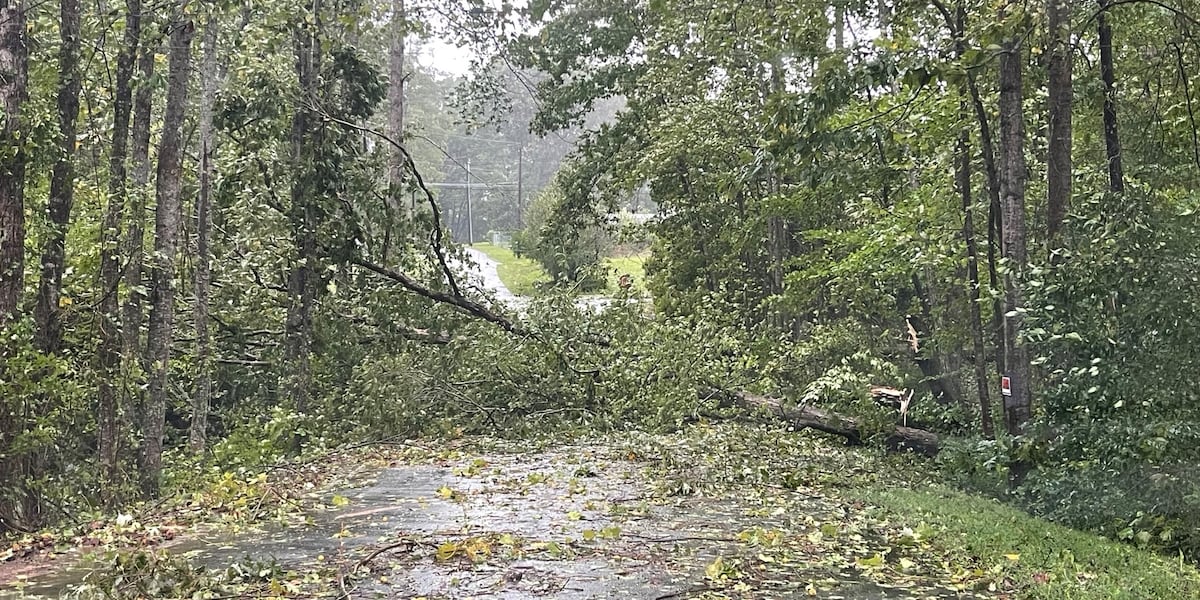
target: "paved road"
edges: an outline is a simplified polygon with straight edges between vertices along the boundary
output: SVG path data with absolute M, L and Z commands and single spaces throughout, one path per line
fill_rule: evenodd
M 508 289 L 498 275 L 498 263 L 492 259 L 483 251 L 469 247 L 465 249 L 473 263 L 462 263 L 462 268 L 467 271 L 473 287 L 484 293 L 492 296 L 499 302 L 512 310 L 523 313 L 529 303 L 529 298 L 515 294 Z M 613 304 L 614 299 L 609 296 L 593 294 L 579 296 L 576 300 L 576 305 L 582 310 L 588 310 L 592 312 L 599 312 Z M 633 304 L 637 299 L 628 299 Z
M 469 247 L 465 249 L 470 260 L 459 265 L 467 272 L 469 281 L 468 288 L 473 288 L 483 295 L 490 296 L 510 310 L 523 312 L 528 304 L 528 298 L 514 294 L 503 282 L 498 275 L 498 263 L 490 258 L 487 254 L 480 250 Z

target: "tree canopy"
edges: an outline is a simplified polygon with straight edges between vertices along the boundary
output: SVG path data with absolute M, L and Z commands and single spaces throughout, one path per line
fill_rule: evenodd
M 30 531 L 76 511 L 112 509 L 186 484 L 198 465 L 245 466 L 364 438 L 490 432 L 517 436 L 547 429 L 670 429 L 731 409 L 730 398 L 775 397 L 802 415 L 843 415 L 857 443 L 890 437 L 899 427 L 937 434 L 938 468 L 962 487 L 1005 498 L 1036 514 L 1140 544 L 1200 558 L 1200 399 L 1191 376 L 1200 369 L 1200 240 L 1195 213 L 1200 205 L 1200 3 L 1190 0 L 1011 1 L 601 0 L 324 2 L 317 0 L 96 5 L 8 0 L 0 13 L 0 533 Z M 471 281 L 463 248 L 491 232 L 517 233 L 517 248 L 549 267 L 557 288 L 520 309 L 494 302 Z M 650 246 L 647 304 L 625 289 L 602 311 L 574 299 L 602 250 L 620 244 L 621 214 L 654 211 L 635 237 Z M 472 50 L 473 72 L 454 76 L 420 64 L 421 45 L 436 36 Z M 872 385 L 911 392 L 896 412 L 872 399 Z

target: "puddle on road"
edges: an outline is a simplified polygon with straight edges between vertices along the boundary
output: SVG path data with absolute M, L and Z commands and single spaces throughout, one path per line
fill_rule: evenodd
M 818 580 L 823 598 L 897 598 L 962 597 L 949 590 L 927 589 L 922 593 L 879 586 L 851 569 L 810 563 L 760 564 L 754 548 L 738 533 L 752 529 L 796 532 L 838 514 L 836 502 L 815 496 L 805 499 L 803 514 L 791 514 L 743 500 L 698 495 L 656 498 L 641 465 L 602 449 L 578 447 L 531 455 L 490 455 L 445 466 L 399 466 L 382 470 L 374 484 L 344 493 L 351 502 L 345 508 L 314 513 L 311 527 L 269 528 L 256 532 L 197 534 L 170 547 L 172 553 L 187 553 L 197 564 L 220 569 L 245 557 L 274 558 L 285 570 L 314 564 L 318 557 L 348 569 L 382 547 L 398 546 L 375 556 L 348 579 L 354 598 L 493 598 L 517 600 L 539 598 L 583 599 L 588 598 L 656 599 L 667 598 L 808 598 L 807 586 Z M 57 597 L 97 567 L 86 558 L 74 566 L 32 578 L 21 594 L 9 585 L 0 589 L 0 599 Z M 707 572 L 717 559 L 729 561 L 728 579 L 714 582 Z M 743 589 L 737 584 L 742 578 L 756 583 Z

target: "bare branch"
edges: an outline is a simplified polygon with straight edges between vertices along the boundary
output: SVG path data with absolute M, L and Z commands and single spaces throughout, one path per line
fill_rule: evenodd
M 434 301 L 452 306 L 461 312 L 480 318 L 498 325 L 506 331 L 523 336 L 531 336 L 531 334 L 505 317 L 496 313 L 482 304 L 455 294 L 449 294 L 431 289 L 405 274 L 371 262 L 361 258 L 354 258 L 351 262 L 356 265 L 382 276 L 417 294 Z
M 431 209 L 434 221 L 431 236 L 431 246 L 438 259 L 442 271 L 453 294 L 456 298 L 463 299 L 462 294 L 444 253 L 440 210 L 437 205 L 433 194 L 426 185 L 420 173 L 410 152 L 401 144 L 382 132 L 335 117 L 324 112 L 314 106 L 313 110 L 329 121 L 360 132 L 369 134 L 385 141 L 401 153 L 404 158 L 405 165 L 413 175 L 427 202 Z

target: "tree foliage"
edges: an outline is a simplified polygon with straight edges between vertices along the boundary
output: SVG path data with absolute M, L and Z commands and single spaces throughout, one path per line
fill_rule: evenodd
M 1194 303 L 1200 237 L 1195 230 L 1200 148 L 1197 2 L 998 2 L 555 0 L 516 4 L 274 0 L 242 6 L 219 2 L 144 6 L 137 0 L 103 11 L 64 0 L 61 6 L 10 1 L 0 9 L 0 383 L 0 531 L 38 527 L 53 507 L 68 512 L 159 493 L 158 460 L 169 483 L 192 422 L 215 464 L 249 464 L 351 438 L 564 427 L 674 427 L 720 407 L 697 389 L 748 388 L 856 413 L 868 429 L 882 431 L 895 419 L 866 396 L 872 383 L 913 389 L 917 400 L 903 418 L 962 437 L 942 459 L 950 473 L 1062 520 L 1140 542 L 1200 555 L 1195 484 L 1200 406 L 1188 376 L 1200 367 Z M 519 242 L 561 281 L 578 284 L 619 212 L 646 199 L 656 211 L 647 271 L 653 307 L 622 296 L 597 314 L 560 289 L 518 311 L 490 302 L 464 276 L 459 241 L 469 232 L 525 230 Z M 477 50 L 474 75 L 456 80 L 404 60 L 425 36 L 436 33 Z M 196 27 L 206 32 L 203 86 L 183 45 Z M 1001 375 L 1013 378 L 1013 400 L 997 394 Z M 1010 426 L 992 440 L 992 410 Z

